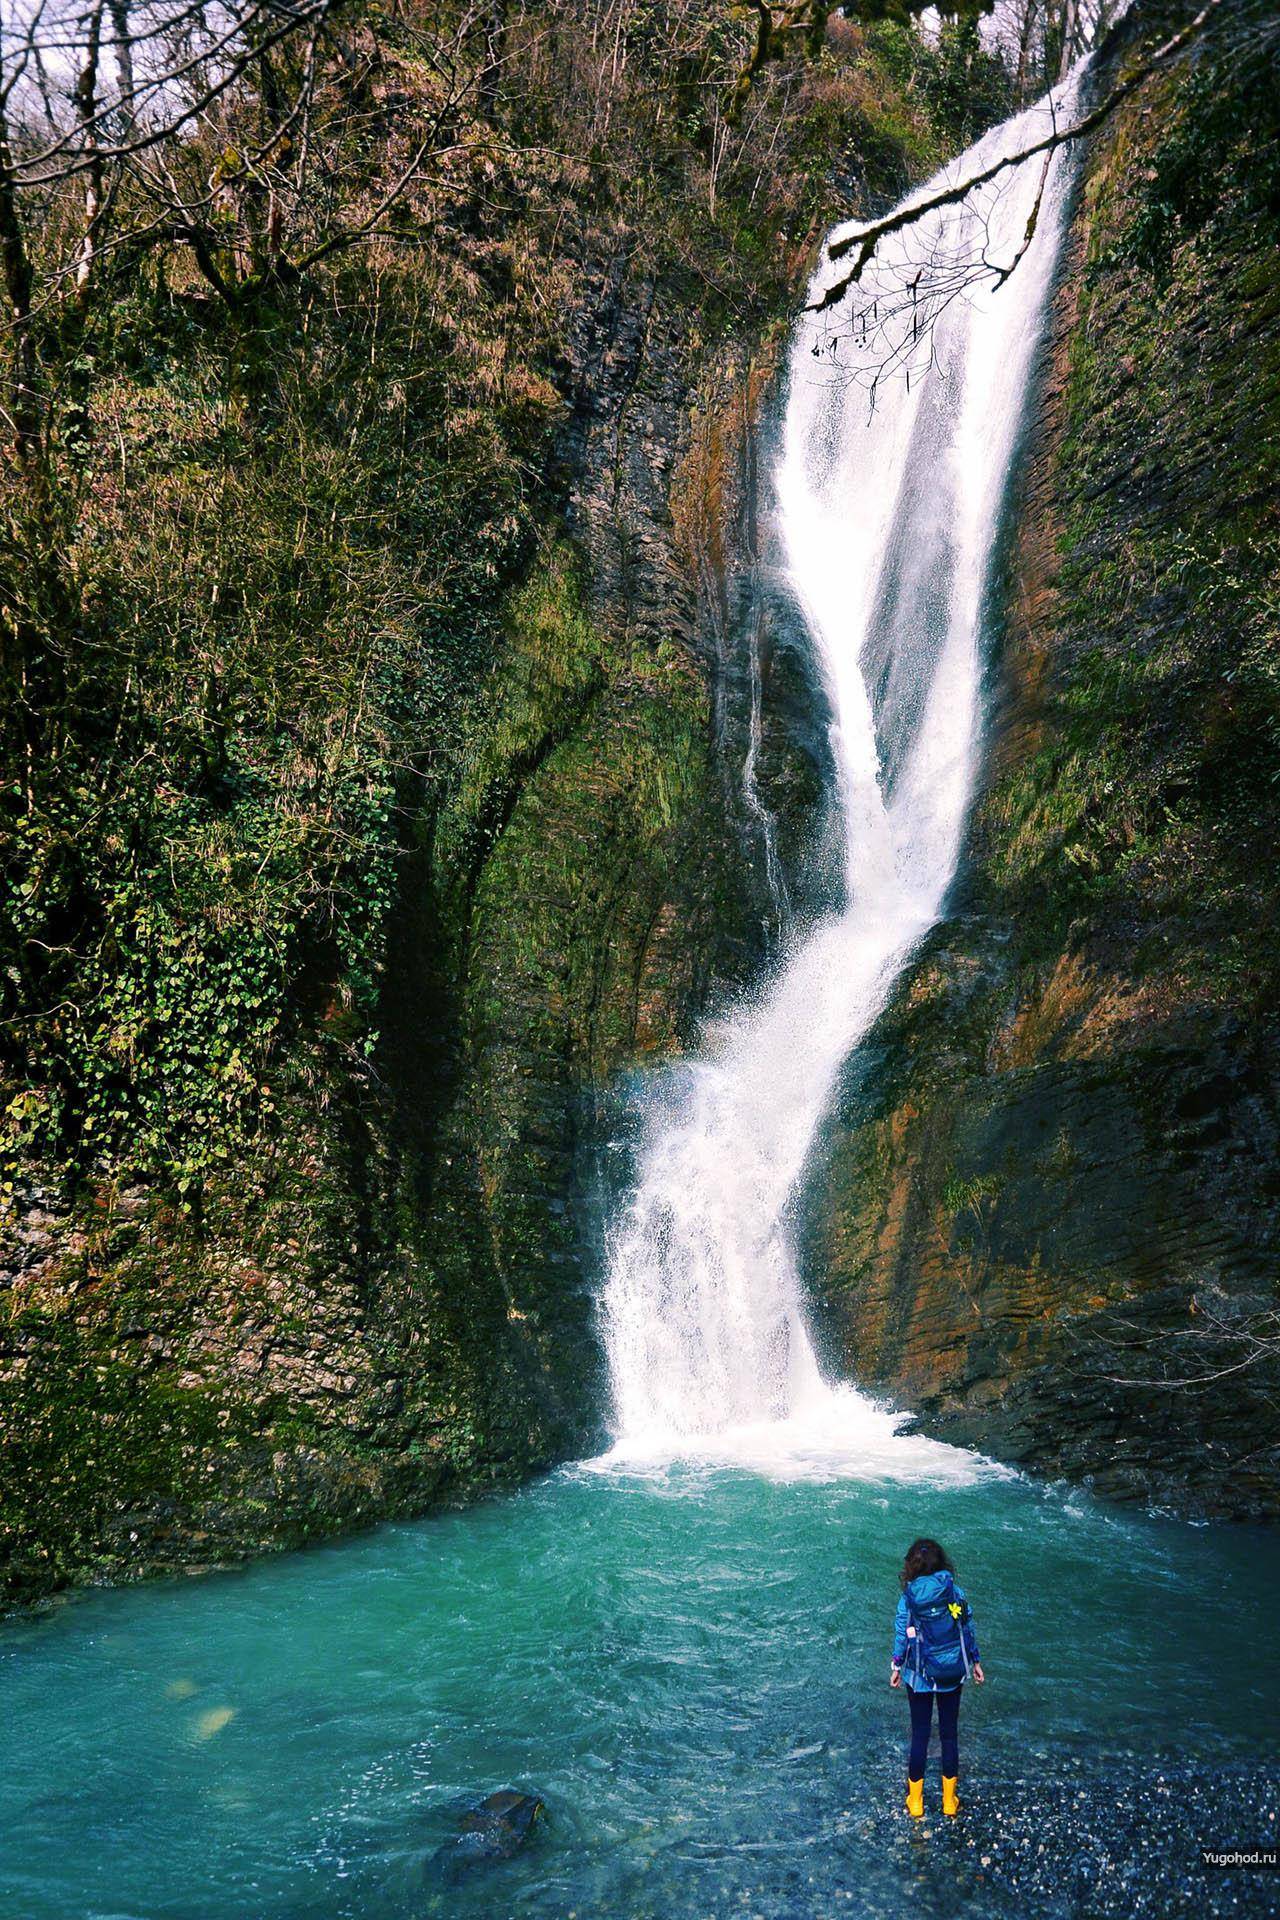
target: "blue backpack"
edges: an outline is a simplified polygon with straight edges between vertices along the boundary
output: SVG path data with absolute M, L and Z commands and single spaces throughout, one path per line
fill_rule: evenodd
M 956 1598 L 953 1583 L 948 1579 L 935 1601 L 919 1602 L 907 1595 L 908 1619 L 916 1630 L 912 1643 L 914 1664 L 917 1675 L 934 1687 L 948 1689 L 957 1686 L 968 1677 L 970 1664 L 963 1630 L 971 1615 L 967 1600 Z

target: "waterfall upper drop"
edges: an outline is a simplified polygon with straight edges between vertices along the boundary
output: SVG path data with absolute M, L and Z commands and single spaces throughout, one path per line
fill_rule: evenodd
M 831 707 L 830 738 L 844 828 L 845 906 L 804 933 L 764 990 L 717 1030 L 705 1049 L 646 1093 L 636 1183 L 610 1228 L 603 1314 L 620 1454 L 656 1457 L 727 1448 L 760 1457 L 842 1452 L 855 1470 L 894 1452 L 905 1471 L 929 1443 L 892 1441 L 896 1421 L 851 1390 L 824 1383 L 805 1321 L 789 1212 L 843 1063 L 874 1021 L 913 947 L 939 915 L 956 867 L 978 762 L 982 623 L 1001 511 L 1065 222 L 1070 166 L 1062 151 L 1005 169 L 986 190 L 931 212 L 882 240 L 859 282 L 822 315 L 812 309 L 849 267 L 824 256 L 792 344 L 775 507 L 790 587 L 802 609 Z M 995 130 L 914 197 L 967 178 L 1029 145 L 1071 109 L 1069 88 Z M 861 229 L 838 228 L 827 248 Z

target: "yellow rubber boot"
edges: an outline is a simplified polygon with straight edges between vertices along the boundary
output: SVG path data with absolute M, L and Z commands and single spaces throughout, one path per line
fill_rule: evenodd
M 942 1809 L 944 1816 L 951 1817 L 955 1816 L 959 1811 L 958 1786 L 957 1776 L 944 1776 L 942 1778 Z
M 923 1779 L 914 1781 L 908 1778 L 907 1787 L 907 1795 L 905 1805 L 907 1812 L 914 1818 L 922 1818 L 924 1813 L 923 1800 Z

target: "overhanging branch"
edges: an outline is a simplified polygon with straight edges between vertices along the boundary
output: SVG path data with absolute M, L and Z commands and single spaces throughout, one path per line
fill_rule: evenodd
M 836 305 L 861 278 L 882 239 L 915 224 L 937 209 L 961 202 L 977 190 L 1038 155 L 1050 156 L 1059 148 L 1094 131 L 1153 74 L 1199 38 L 1214 15 L 1222 8 L 1225 0 L 1209 0 L 1191 20 L 1121 81 L 1099 105 L 1069 126 L 1053 128 L 1046 136 L 991 163 L 966 179 L 911 202 L 828 247 L 827 258 L 834 263 L 855 252 L 854 265 L 804 310 L 821 314 Z

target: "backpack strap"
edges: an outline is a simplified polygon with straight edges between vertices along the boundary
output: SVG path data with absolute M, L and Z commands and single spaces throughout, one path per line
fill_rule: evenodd
M 959 1634 L 960 1646 L 966 1679 L 970 1678 L 971 1670 L 965 1629 L 971 1617 L 971 1611 L 966 1598 L 962 1597 L 958 1602 L 949 1602 L 949 1608 L 956 1622 Z
M 908 1593 L 904 1589 L 908 1618 L 908 1624 L 912 1631 L 910 1636 L 914 1653 L 914 1662 L 917 1676 L 922 1682 L 925 1677 L 923 1669 L 923 1637 L 913 1604 Z

